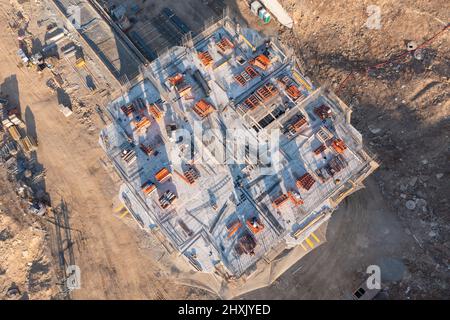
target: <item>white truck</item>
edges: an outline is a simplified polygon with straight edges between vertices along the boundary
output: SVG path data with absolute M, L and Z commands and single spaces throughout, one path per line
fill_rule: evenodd
M 261 19 L 265 25 L 266 24 L 269 23 L 271 19 L 271 15 L 270 14 L 259 1 L 253 1 L 250 5 L 250 9 L 253 14 Z

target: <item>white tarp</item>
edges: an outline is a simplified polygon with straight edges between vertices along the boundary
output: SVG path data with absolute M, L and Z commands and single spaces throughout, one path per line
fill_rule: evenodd
M 276 17 L 281 24 L 289 28 L 293 28 L 293 20 L 282 6 L 277 0 L 260 0 L 261 3 Z

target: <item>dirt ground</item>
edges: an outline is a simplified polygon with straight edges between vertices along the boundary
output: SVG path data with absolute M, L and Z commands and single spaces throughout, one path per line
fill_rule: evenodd
M 280 30 L 274 21 L 265 27 L 251 15 L 244 1 L 226 0 L 228 4 L 250 25 L 295 47 L 300 63 L 306 74 L 319 83 L 331 86 L 354 109 L 353 122 L 382 165 L 368 181 L 366 188 L 349 197 L 332 218 L 328 227 L 327 242 L 301 260 L 270 287 L 250 293 L 240 298 L 285 299 L 345 299 L 366 278 L 365 270 L 369 264 L 379 264 L 382 270 L 383 298 L 449 298 L 450 239 L 449 188 L 449 75 L 449 32 L 439 36 L 422 51 L 422 59 L 413 58 L 386 65 L 368 75 L 366 68 L 380 63 L 405 50 L 407 42 L 413 40 L 419 44 L 433 36 L 449 21 L 450 5 L 445 1 L 376 1 L 381 10 L 381 30 L 366 28 L 368 1 L 334 1 L 334 6 L 327 1 L 281 1 L 296 20 L 293 31 Z M 63 198 L 68 203 L 75 253 L 75 261 L 81 270 L 81 289 L 74 291 L 72 297 L 76 299 L 197 299 L 214 297 L 201 291 L 176 285 L 164 278 L 166 267 L 159 260 L 164 253 L 157 241 L 142 232 L 131 219 L 116 212 L 118 183 L 104 159 L 104 155 L 97 143 L 99 130 L 103 125 L 94 110 L 96 101 L 101 101 L 100 97 L 82 91 L 79 95 L 84 104 L 73 116 L 66 118 L 58 110 L 59 96 L 45 85 L 50 75 L 45 71 L 41 74 L 17 66 L 17 31 L 8 28 L 10 1 L 0 0 L 0 25 L 2 45 L 0 49 L 0 83 L 14 75 L 18 88 L 4 86 L 11 100 L 32 115 L 39 144 L 37 159 L 46 170 L 46 189 L 55 203 Z M 40 229 L 32 230 L 24 223 L 14 227 L 8 215 L 1 213 L 0 223 L 10 225 L 16 237 L 1 243 L 0 250 L 12 255 L 2 261 L 14 261 L 3 274 L 0 266 L 0 290 L 7 290 L 15 281 L 21 292 L 26 292 L 29 262 L 49 258 L 45 251 L 35 250 L 44 246 Z M 26 249 L 22 242 L 20 250 L 3 249 L 15 239 L 33 239 L 37 242 L 30 251 L 30 259 L 23 262 L 16 256 Z M 26 2 L 21 9 L 30 14 L 29 32 L 39 32 L 36 10 L 35 2 Z M 33 299 L 53 297 L 55 293 L 44 286 L 28 296 Z M 41 283 L 56 282 L 50 272 L 41 276 Z M 54 240 L 51 226 L 45 226 L 50 248 Z M 340 83 L 352 72 L 351 76 L 341 88 Z M 406 208 L 406 201 L 415 205 L 412 210 Z
M 128 223 L 123 220 L 132 220 L 129 216 L 121 217 L 115 212 L 118 184 L 114 182 L 102 162 L 103 153 L 98 144 L 98 132 L 102 124 L 98 116 L 90 114 L 88 122 L 83 114 L 66 118 L 58 110 L 58 94 L 49 90 L 45 83 L 52 76 L 45 71 L 41 74 L 17 66 L 18 62 L 16 54 L 18 46 L 15 32 L 7 27 L 8 19 L 1 10 L 0 30 L 4 30 L 0 50 L 0 79 L 5 79 L 14 74 L 18 86 L 13 92 L 9 86 L 2 86 L 2 94 L 7 94 L 12 103 L 19 103 L 22 109 L 29 107 L 35 126 L 35 133 L 38 141 L 37 160 L 45 167 L 47 191 L 55 204 L 62 198 L 68 203 L 75 251 L 75 263 L 81 268 L 81 289 L 73 292 L 73 299 L 144 299 L 197 298 L 196 290 L 189 288 L 179 287 L 164 278 L 156 259 L 155 251 L 148 245 L 148 241 L 134 223 Z M 14 277 L 8 270 L 4 276 L 9 281 L 13 281 Z M 9 6 L 9 2 L 1 1 L 2 9 Z M 30 33 L 35 27 L 35 19 L 29 26 Z M 52 242 L 52 227 L 48 227 L 48 233 Z
M 384 297 L 405 299 L 432 298 L 450 298 L 449 278 L 450 258 L 449 162 L 450 156 L 449 140 L 450 124 L 449 80 L 450 74 L 450 33 L 448 29 L 423 48 L 420 57 L 397 60 L 367 74 L 367 67 L 379 64 L 405 52 L 407 43 L 414 40 L 418 46 L 443 29 L 450 20 L 450 4 L 444 1 L 377 1 L 381 15 L 381 29 L 370 29 L 365 25 L 369 16 L 366 8 L 373 2 L 365 1 L 333 1 L 333 6 L 327 1 L 297 1 L 287 0 L 281 2 L 293 16 L 295 23 L 293 30 L 278 33 L 276 24 L 267 25 L 267 35 L 276 34 L 281 41 L 293 44 L 302 67 L 313 80 L 332 87 L 353 109 L 352 122 L 362 134 L 369 147 L 377 156 L 381 166 L 367 182 L 367 188 L 349 197 L 331 219 L 327 235 L 328 242 L 311 253 L 278 280 L 274 286 L 249 294 L 244 298 L 345 298 L 363 281 L 368 264 L 380 264 L 383 280 Z M 241 0 L 237 4 L 243 19 L 252 25 L 258 25 L 257 21 Z M 406 207 L 407 201 L 413 206 L 412 210 Z M 351 72 L 351 77 L 341 85 Z
M 50 299 L 58 295 L 58 288 L 55 284 L 56 280 L 50 249 L 45 229 L 37 219 L 31 216 L 26 214 L 12 184 L 8 181 L 4 169 L 0 173 L 0 188 L 1 192 L 0 215 L 0 299 Z

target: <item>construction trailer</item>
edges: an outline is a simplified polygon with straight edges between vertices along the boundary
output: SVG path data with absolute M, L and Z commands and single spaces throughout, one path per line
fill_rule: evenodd
M 230 18 L 226 17 L 195 37 L 184 47 L 176 46 L 150 64 L 146 70 L 148 77 L 108 104 L 107 109 L 114 122 L 102 130 L 99 141 L 124 181 L 120 194 L 123 203 L 144 229 L 160 231 L 173 248 L 198 272 L 214 275 L 218 271 L 225 280 L 247 278 L 262 265 L 266 265 L 286 249 L 299 247 L 312 232 L 324 224 L 341 201 L 361 186 L 363 181 L 378 165 L 365 149 L 361 135 L 349 122 L 351 109 L 329 90 L 315 86 L 297 67 L 295 57 L 288 55 L 289 50 L 275 40 L 264 38 L 252 30 L 236 26 Z M 270 141 L 272 132 L 280 132 L 270 156 L 260 152 L 253 160 L 251 140 L 260 143 Z M 143 132 L 134 131 L 136 116 L 152 119 L 156 112 L 150 106 L 157 107 L 158 121 L 151 121 Z M 190 86 L 188 94 L 180 94 L 186 86 Z M 240 145 L 244 146 L 242 154 L 236 151 Z M 247 43 L 244 39 L 252 39 L 252 47 Z
M 270 22 L 271 21 L 271 17 L 269 13 L 262 5 L 259 1 L 253 1 L 250 5 L 250 9 L 252 13 L 260 19 L 266 24 Z

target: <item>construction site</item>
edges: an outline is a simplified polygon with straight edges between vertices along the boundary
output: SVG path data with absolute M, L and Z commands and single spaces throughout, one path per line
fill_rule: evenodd
M 270 265 L 284 251 L 294 247 L 311 245 L 309 237 L 329 218 L 336 207 L 345 197 L 361 187 L 363 181 L 379 165 L 364 149 L 361 135 L 350 123 L 351 110 L 337 96 L 325 89 L 316 87 L 298 70 L 296 57 L 274 40 L 262 37 L 255 31 L 239 26 L 226 16 L 180 46 L 176 46 L 141 70 L 146 78 L 106 107 L 114 122 L 100 133 L 100 143 L 124 181 L 119 195 L 126 207 L 143 228 L 158 230 L 167 238 L 170 248 L 179 251 L 195 270 L 220 276 L 226 281 L 245 279 L 247 287 L 253 274 Z M 281 135 L 269 145 L 265 143 L 275 131 Z M 265 155 L 262 148 L 270 151 Z M 223 292 L 223 286 L 216 293 Z
M 153 0 L 149 1 L 77 0 L 0 1 L 4 47 L 0 48 L 0 160 L 1 189 L 0 208 L 0 299 L 299 299 L 448 298 L 449 208 L 446 185 L 448 128 L 448 23 L 439 1 L 410 3 L 401 8 L 383 0 L 380 30 L 363 0 L 335 10 L 322 1 Z M 382 269 L 381 289 L 366 293 L 367 266 L 376 265 Z M 81 270 L 81 287 L 71 288 L 74 266 Z

